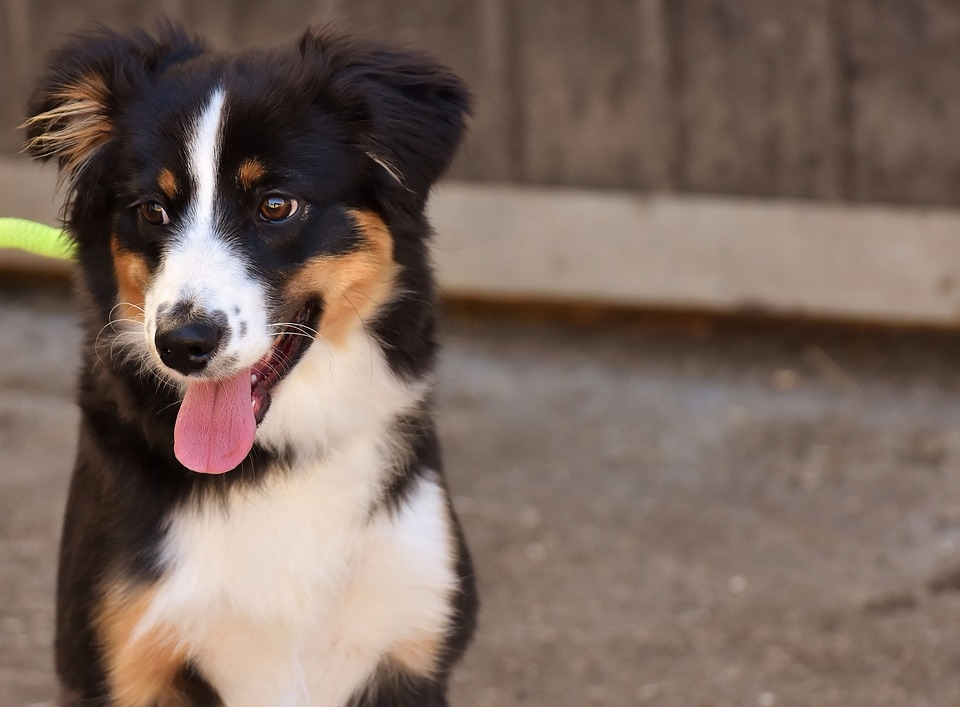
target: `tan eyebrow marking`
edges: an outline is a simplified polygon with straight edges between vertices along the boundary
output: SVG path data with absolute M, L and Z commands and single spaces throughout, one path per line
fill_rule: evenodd
M 179 193 L 179 185 L 173 172 L 169 168 L 165 168 L 160 171 L 158 178 L 158 184 L 162 192 L 171 200 L 175 198 Z
M 246 159 L 241 164 L 238 170 L 238 180 L 241 186 L 246 189 L 250 189 L 259 180 L 265 175 L 265 166 L 256 159 Z

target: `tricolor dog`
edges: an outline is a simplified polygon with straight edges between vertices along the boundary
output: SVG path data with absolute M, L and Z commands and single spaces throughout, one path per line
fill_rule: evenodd
M 33 96 L 26 125 L 28 150 L 35 158 L 57 160 L 67 190 L 66 225 L 76 246 L 80 290 L 87 305 L 79 398 L 82 418 L 60 554 L 55 660 L 65 705 L 135 707 L 445 706 L 448 675 L 472 634 L 477 606 L 471 565 L 442 473 L 432 410 L 432 376 L 436 355 L 436 290 L 430 266 L 425 201 L 461 141 L 469 100 L 464 86 L 448 70 L 418 55 L 357 41 L 326 30 L 311 31 L 290 48 L 219 55 L 171 25 L 156 34 L 97 32 L 80 36 L 54 54 Z

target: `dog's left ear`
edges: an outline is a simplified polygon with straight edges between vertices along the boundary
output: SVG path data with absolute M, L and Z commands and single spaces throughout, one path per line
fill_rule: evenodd
M 366 45 L 348 38 L 330 39 L 322 32 L 308 32 L 301 41 L 300 49 L 305 58 L 322 67 L 328 83 L 322 90 L 323 95 L 347 104 L 358 128 L 355 138 L 375 169 L 380 199 L 407 212 L 419 213 L 423 208 L 431 187 L 448 168 L 463 137 L 470 108 L 470 95 L 463 82 L 448 69 L 426 57 L 412 52 Z

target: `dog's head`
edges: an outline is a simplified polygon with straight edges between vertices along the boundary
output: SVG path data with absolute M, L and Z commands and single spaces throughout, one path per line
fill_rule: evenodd
M 418 353 L 416 339 L 429 339 L 431 322 L 421 304 L 434 298 L 424 242 L 428 230 L 422 213 L 429 190 L 448 165 L 461 138 L 469 100 L 463 85 L 445 69 L 416 55 L 365 44 L 324 31 L 307 33 L 295 48 L 224 56 L 211 52 L 176 28 L 166 27 L 158 35 L 99 33 L 79 38 L 53 56 L 48 73 L 33 96 L 27 126 L 29 152 L 39 159 L 57 158 L 68 189 L 67 226 L 77 245 L 82 277 L 111 336 L 110 349 L 142 357 L 150 369 L 184 393 L 177 425 L 177 456 L 186 466 L 211 472 L 231 469 L 249 452 L 256 426 L 266 413 L 272 393 L 316 339 L 335 348 L 358 331 L 394 316 L 374 335 L 397 369 L 415 370 L 418 360 L 432 353 L 432 339 Z

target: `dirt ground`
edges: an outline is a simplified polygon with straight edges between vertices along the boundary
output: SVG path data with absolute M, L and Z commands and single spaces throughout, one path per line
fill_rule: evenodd
M 801 705 L 955 707 L 960 701 L 960 338 L 954 335 L 722 324 L 676 332 L 645 328 L 594 330 L 458 318 L 448 324 L 441 374 L 441 427 L 449 476 L 477 565 L 484 606 L 480 633 L 455 679 L 452 703 L 467 706 L 660 705 L 674 707 Z M 54 685 L 50 664 L 55 549 L 77 418 L 71 399 L 78 338 L 73 307 L 62 289 L 28 290 L 0 287 L 0 703 L 10 706 L 52 704 Z

